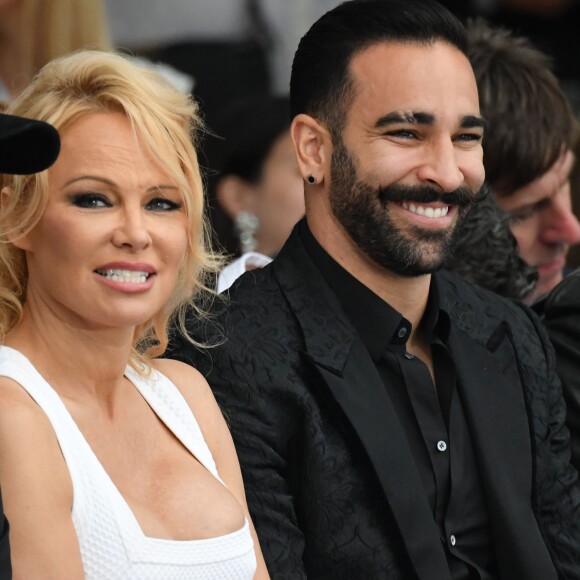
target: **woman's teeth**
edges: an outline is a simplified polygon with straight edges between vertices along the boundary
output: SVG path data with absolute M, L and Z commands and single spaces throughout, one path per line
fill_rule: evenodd
M 109 269 L 105 270 L 95 270 L 98 274 L 116 282 L 128 283 L 132 283 L 136 284 L 143 283 L 146 281 L 150 274 L 146 272 L 120 269 Z

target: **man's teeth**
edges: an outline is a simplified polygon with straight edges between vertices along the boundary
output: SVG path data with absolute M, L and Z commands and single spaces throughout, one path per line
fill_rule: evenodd
M 109 269 L 105 270 L 97 270 L 97 273 L 115 282 L 130 283 L 138 284 L 146 281 L 150 274 L 146 272 L 120 269 Z
M 449 210 L 448 206 L 437 208 L 428 207 L 421 205 L 416 205 L 411 202 L 402 202 L 402 207 L 407 210 L 418 215 L 426 217 L 435 219 L 440 218 L 446 216 Z

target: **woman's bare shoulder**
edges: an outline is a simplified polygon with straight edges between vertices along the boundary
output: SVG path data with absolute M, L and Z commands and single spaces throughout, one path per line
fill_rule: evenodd
M 183 362 L 167 359 L 157 359 L 154 363 L 154 368 L 163 374 L 174 383 L 183 396 L 193 412 L 199 425 L 210 447 L 213 440 L 222 436 L 224 429 L 226 429 L 222 414 L 209 385 L 201 373 L 191 366 Z
M 47 415 L 18 383 L 6 377 L 0 377 L 0 480 L 5 512 L 10 522 L 10 541 L 15 577 L 61 578 L 82 577 L 82 566 L 76 536 L 72 522 L 73 488 L 71 479 L 54 430 Z
M 196 415 L 198 410 L 203 410 L 209 405 L 211 409 L 216 405 L 214 396 L 206 380 L 200 372 L 190 365 L 177 360 L 167 359 L 157 359 L 152 363 L 153 367 L 172 381 L 184 397 Z
M 12 379 L 5 377 L 0 377 L 0 438 L 5 428 L 16 429 L 25 428 L 28 433 L 32 433 L 38 431 L 45 434 L 48 431 L 53 431 L 48 418 L 44 412 L 21 385 Z
M 5 462 L 31 459 L 33 464 L 42 465 L 52 471 L 51 465 L 46 465 L 46 457 L 62 457 L 55 432 L 47 415 L 20 384 L 8 377 L 0 377 L 0 454 Z M 54 469 L 60 469 L 60 465 L 54 464 Z
M 162 359 L 155 359 L 152 363 L 152 367 L 173 381 L 180 390 L 186 390 L 190 389 L 204 391 L 209 389 L 207 382 L 201 373 L 192 366 L 183 362 L 177 360 L 160 358 Z

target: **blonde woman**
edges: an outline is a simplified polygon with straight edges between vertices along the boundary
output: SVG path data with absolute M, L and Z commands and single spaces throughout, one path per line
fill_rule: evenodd
M 155 74 L 117 55 L 89 51 L 50 62 L 12 105 L 9 112 L 49 122 L 61 132 L 62 152 L 52 168 L 29 178 L 5 177 L 0 216 L 0 483 L 10 524 L 14 578 L 96 578 L 119 579 L 268 578 L 265 566 L 247 510 L 238 462 L 229 432 L 205 380 L 191 367 L 168 360 L 153 360 L 166 349 L 168 321 L 179 313 L 201 289 L 214 260 L 205 250 L 202 181 L 192 139 L 200 123 L 193 103 Z

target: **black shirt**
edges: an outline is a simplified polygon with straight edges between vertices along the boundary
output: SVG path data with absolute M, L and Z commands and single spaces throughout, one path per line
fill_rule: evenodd
M 334 261 L 315 239 L 303 220 L 300 231 L 306 249 L 328 284 L 332 288 L 367 349 L 386 388 L 410 448 L 438 527 L 453 580 L 490 580 L 496 577 L 496 563 L 486 506 L 470 433 L 456 381 L 456 372 L 452 357 L 446 346 L 450 323 L 448 313 L 441 309 L 436 280 L 433 276 L 426 312 L 420 325 L 431 349 L 435 380 L 434 384 L 427 366 L 405 349 L 412 330 L 411 323 Z

